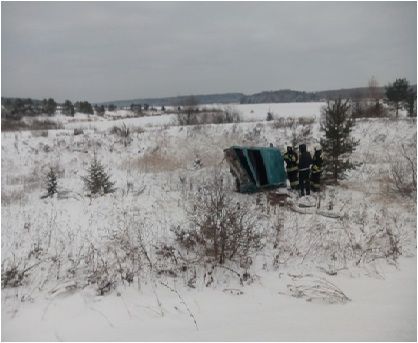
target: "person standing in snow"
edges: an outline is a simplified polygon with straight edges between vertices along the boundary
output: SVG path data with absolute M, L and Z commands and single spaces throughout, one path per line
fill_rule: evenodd
M 297 190 L 298 188 L 298 156 L 296 152 L 294 152 L 292 147 L 291 146 L 287 146 L 287 151 L 284 155 L 284 160 L 286 163 L 286 170 L 290 185 L 292 189 Z
M 310 185 L 312 189 L 313 192 L 319 192 L 320 190 L 320 176 L 321 176 L 323 160 L 321 156 L 322 152 L 320 148 L 315 148 L 314 156 L 313 157 L 311 170 L 310 181 Z
M 311 154 L 307 151 L 306 150 L 306 146 L 305 144 L 301 144 L 300 146 L 299 144 L 299 151 L 300 153 L 298 166 L 299 170 L 299 180 L 300 196 L 304 196 L 306 190 L 306 195 L 310 195 L 310 167 L 312 163 L 312 161 Z

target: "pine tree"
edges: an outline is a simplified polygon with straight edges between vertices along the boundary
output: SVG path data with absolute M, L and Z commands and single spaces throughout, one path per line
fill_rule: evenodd
M 411 87 L 412 88 L 409 88 L 407 93 L 405 102 L 405 106 L 408 112 L 408 116 L 413 117 L 417 115 L 415 111 L 415 107 L 416 97 L 417 95 L 415 90 Z
M 104 168 L 100 162 L 95 156 L 92 161 L 88 170 L 88 175 L 83 178 L 85 185 L 91 195 L 100 194 L 104 194 L 111 193 L 115 191 L 114 186 L 114 182 L 111 182 L 109 176 L 104 170 Z
M 70 100 L 66 100 L 63 107 L 63 112 L 65 115 L 74 116 L 75 111 L 72 102 Z
M 328 103 L 326 107 L 322 110 L 321 129 L 324 133 L 324 137 L 320 141 L 321 146 L 325 156 L 324 161 L 325 170 L 327 175 L 333 178 L 334 182 L 336 182 L 340 179 L 344 178 L 346 170 L 354 169 L 355 165 L 349 161 L 349 156 L 355 149 L 359 142 L 350 137 L 351 132 L 355 121 L 351 118 L 349 100 L 343 101 L 340 98 L 332 103 Z
M 409 83 L 406 79 L 396 79 L 396 80 L 393 84 L 386 87 L 386 96 L 389 101 L 393 103 L 394 103 L 396 110 L 396 117 L 398 117 L 398 111 L 400 107 L 400 104 L 407 99 L 408 95 Z
M 56 109 L 57 105 L 54 99 L 52 98 L 48 98 L 50 99 L 43 99 L 42 104 L 43 110 L 46 114 L 51 115 L 55 114 Z
M 51 197 L 55 194 L 57 193 L 57 178 L 55 170 L 51 167 L 46 177 L 46 179 L 47 195 L 44 197 Z
M 105 109 L 104 105 L 99 106 L 97 105 L 96 104 L 94 110 L 96 111 L 97 115 L 102 116 L 105 114 Z
M 93 106 L 90 103 L 86 101 L 78 101 L 74 103 L 74 107 L 76 112 L 84 113 L 89 114 L 94 114 Z

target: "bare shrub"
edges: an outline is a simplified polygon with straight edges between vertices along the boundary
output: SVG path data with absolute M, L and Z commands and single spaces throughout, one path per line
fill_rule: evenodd
M 81 128 L 74 128 L 73 133 L 74 137 L 75 136 L 79 135 L 84 134 L 84 130 Z
M 18 266 L 14 265 L 3 268 L 2 266 L 1 282 L 2 280 L 1 284 L 2 288 L 11 287 L 17 287 L 22 285 L 25 277 L 25 271 L 20 269 Z
M 300 144 L 305 144 L 309 143 L 312 139 L 312 125 L 310 124 L 307 125 L 304 124 L 300 125 L 296 125 L 292 126 L 292 134 L 291 143 L 293 147 L 297 147 Z
M 28 195 L 35 191 L 41 189 L 44 183 L 44 173 L 39 166 L 35 166 L 30 173 L 24 174 L 23 175 L 16 173 L 5 176 L 5 185 L 2 184 L 2 189 L 1 193 L 2 197 L 2 204 L 9 205 L 14 203 L 18 203 L 22 204 L 26 203 L 28 199 Z M 13 186 L 11 187 L 5 187 L 8 186 Z
M 412 197 L 416 197 L 417 186 L 416 179 L 416 167 L 417 163 L 416 156 L 416 137 L 415 140 L 415 145 L 411 145 L 407 148 L 402 144 L 397 155 L 397 160 L 395 157 L 390 160 L 390 170 L 388 184 L 390 190 L 403 196 Z
M 214 124 L 233 123 L 237 123 L 241 121 L 241 116 L 238 110 L 231 107 L 227 107 L 223 109 L 217 108 L 203 108 L 199 110 L 195 109 L 188 109 L 184 112 L 178 112 L 178 122 L 180 126 L 187 125 L 193 125 Z
M 389 113 L 388 109 L 378 102 L 374 104 L 368 105 L 370 104 L 362 105 L 358 106 L 353 112 L 353 118 L 377 118 L 388 117 L 390 113 Z
M 84 288 L 89 285 L 96 290 L 98 295 L 104 295 L 120 284 L 132 284 L 135 280 L 139 283 L 143 276 L 153 268 L 147 249 L 150 244 L 142 221 L 138 220 L 134 214 L 116 209 L 117 213 L 112 213 L 115 220 L 109 227 L 103 227 L 97 223 L 91 223 L 92 229 L 87 227 L 76 230 L 62 231 L 57 228 L 56 217 L 56 212 L 42 222 L 31 221 L 24 223 L 23 230 L 16 230 L 16 235 L 13 242 L 8 242 L 7 252 L 2 260 L 2 287 L 18 287 L 22 285 L 29 285 L 33 289 L 41 290 L 54 284 L 53 293 Z M 14 250 L 14 246 L 19 246 L 19 250 Z M 112 207 L 106 207 L 111 212 Z
M 183 162 L 173 156 L 167 156 L 163 154 L 159 151 L 156 151 L 147 153 L 141 157 L 135 158 L 131 158 L 122 162 L 122 168 L 127 169 L 134 169 L 139 170 L 145 172 L 156 172 L 173 171 L 185 166 Z
M 138 126 L 139 127 L 131 127 L 130 130 L 133 135 L 133 133 L 140 134 L 145 132 L 145 130 L 143 128 Z M 164 129 L 166 129 L 170 126 L 165 126 Z
M 385 260 L 396 262 L 398 258 L 402 253 L 401 237 L 396 220 L 391 220 L 385 210 L 382 210 L 379 215 L 375 217 L 373 222 L 369 223 L 367 228 L 363 228 L 362 231 L 361 239 L 354 244 L 353 248 L 357 253 L 356 265 L 363 263 L 369 263 L 379 259 L 387 259 Z
M 225 119 L 225 123 L 238 123 L 242 121 L 240 112 L 235 108 L 233 107 L 226 107 L 225 109 L 224 107 Z
M 194 250 L 195 249 L 200 245 L 204 244 L 205 243 L 203 239 L 197 230 L 190 230 L 182 229 L 179 225 L 171 230 L 175 234 L 176 238 L 176 240 L 182 248 L 185 248 L 187 253 Z
M 272 125 L 273 129 L 288 128 L 292 127 L 295 123 L 295 120 L 292 118 L 288 117 L 288 118 L 281 117 L 276 119 L 272 122 Z
M 48 130 L 32 130 L 31 133 L 32 137 L 48 137 Z M 49 147 L 48 145 L 43 145 L 44 151 L 47 152 L 48 152 Z M 46 148 L 47 146 L 48 148 Z
M 276 245 L 275 256 L 273 260 L 273 265 L 278 267 L 291 261 L 303 264 L 313 264 L 319 269 L 329 275 L 335 275 L 340 271 L 355 266 L 364 266 L 380 259 L 395 264 L 400 255 L 404 254 L 405 241 L 410 240 L 409 234 L 403 228 L 401 223 L 397 222 L 396 217 L 383 209 L 377 212 L 369 204 L 363 203 L 358 205 L 359 210 L 350 214 L 346 214 L 337 220 L 321 220 L 318 215 L 313 215 L 312 220 L 301 225 L 299 214 L 290 214 L 286 219 L 280 231 L 280 236 Z
M 29 266 L 28 266 L 23 262 L 18 262 L 20 263 L 14 261 L 10 262 L 7 258 L 6 261 L 2 261 L 2 272 L 1 276 L 2 280 L 2 288 L 11 287 L 18 287 L 22 285 L 25 279 L 29 276 L 29 272 L 33 269 L 39 266 L 44 261 L 38 261 Z
M 258 125 L 256 125 L 252 130 L 245 133 L 244 137 L 243 137 L 245 141 L 250 142 L 253 144 L 255 144 L 253 143 L 259 144 L 262 139 L 262 135 L 261 135 L 263 128 L 262 126 Z
M 306 278 L 304 277 L 296 278 L 296 283 L 287 285 L 288 291 L 291 296 L 298 298 L 304 298 L 308 302 L 319 302 L 333 304 L 343 304 L 349 302 L 350 300 L 344 293 L 343 291 L 334 284 L 327 280 L 323 278 L 316 279 L 311 277 Z
M 297 123 L 300 125 L 313 125 L 315 122 L 315 118 L 313 117 L 300 117 L 297 119 Z
M 3 119 L 2 117 L 1 124 L 1 131 L 15 131 L 26 130 L 30 130 L 29 126 L 25 122 L 20 119 L 19 120 L 11 119 Z
M 180 109 L 177 115 L 179 125 L 183 126 L 184 125 L 194 125 L 198 123 L 196 114 L 199 112 L 198 103 L 198 102 L 197 98 L 193 96 L 188 96 L 190 97 L 185 98 L 181 104 L 183 107 L 179 107 Z
M 248 209 L 233 201 L 224 185 L 223 179 L 220 173 L 215 173 L 213 179 L 209 182 L 201 187 L 199 192 L 194 196 L 190 202 L 188 210 L 188 215 L 192 228 L 186 235 L 192 239 L 186 241 L 184 232 L 177 236 L 177 240 L 181 243 L 187 243 L 187 248 L 197 247 L 196 252 L 215 263 L 223 264 L 227 261 L 234 261 L 239 262 L 241 266 L 249 266 L 251 263 L 251 257 L 264 246 L 262 242 L 263 237 L 261 233 L 256 230 L 256 217 L 248 211 Z M 191 243 L 194 239 L 195 244 Z
M 120 140 L 122 144 L 126 147 L 132 142 L 131 133 L 131 131 L 129 127 L 127 127 L 125 123 L 121 123 L 123 124 L 119 127 L 120 126 L 114 126 L 110 131 L 111 134 L 114 134 L 120 137 Z
M 46 119 L 32 119 L 29 121 L 8 119 L 2 119 L 1 124 L 1 131 L 10 131 L 33 130 L 48 130 L 63 129 L 62 125 L 54 121 Z
M 192 125 L 196 125 L 197 123 L 197 121 L 196 116 L 194 112 L 185 112 L 187 113 L 182 112 L 178 112 L 177 116 L 178 124 L 181 126 Z
M 23 188 L 20 188 L 16 190 L 6 191 L 3 186 L 1 192 L 1 204 L 2 206 L 6 206 L 17 203 L 24 204 L 27 202 L 27 194 Z
M 302 263 L 306 261 L 314 261 L 321 266 L 327 274 L 334 275 L 340 270 L 346 268 L 350 262 L 354 260 L 355 256 L 350 239 L 346 230 L 343 229 L 344 225 L 327 225 L 316 218 L 309 226 L 304 228 L 303 237 L 294 237 L 300 241 L 296 243 L 297 250 L 300 255 Z M 279 244 L 280 251 L 282 248 L 282 241 Z M 287 248 L 285 242 L 283 248 Z M 286 253 L 292 253 L 291 250 Z
M 286 128 L 292 128 L 296 130 L 298 126 L 309 127 L 313 125 L 315 121 L 315 117 L 301 117 L 297 118 L 287 117 L 280 117 L 275 119 L 272 123 L 272 127 L 275 129 Z
M 146 265 L 152 267 L 150 259 L 144 243 L 142 229 L 137 223 L 130 221 L 121 223 L 121 227 L 111 231 L 107 237 L 103 245 L 97 248 L 91 245 L 89 249 L 88 258 L 85 260 L 87 264 L 88 272 L 86 276 L 89 284 L 95 285 L 98 295 L 103 295 L 111 291 L 119 283 L 125 283 L 130 284 L 134 282 L 135 277 L 139 277 L 141 272 Z

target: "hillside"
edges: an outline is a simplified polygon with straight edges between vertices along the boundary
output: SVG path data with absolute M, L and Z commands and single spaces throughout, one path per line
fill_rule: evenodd
M 405 146 L 407 157 L 416 157 L 416 118 L 357 120 L 352 137 L 361 142 L 350 158 L 360 166 L 337 185 L 325 185 L 320 195 L 311 197 L 318 207 L 295 211 L 297 194 L 290 193 L 288 205 L 282 207 L 269 203 L 268 193 L 238 194 L 229 167 L 223 159 L 223 149 L 232 145 L 275 146 L 282 149 L 288 141 L 305 142 L 311 152 L 322 135 L 319 126 L 320 103 L 296 104 L 238 105 L 244 121 L 230 124 L 178 126 L 175 115 L 167 114 L 116 121 L 96 116 L 54 117 L 64 122 L 62 130 L 2 132 L 2 340 L 7 341 L 150 340 L 245 341 L 250 340 L 379 341 L 416 340 L 416 201 L 398 192 L 391 178 L 393 168 L 409 181 L 409 163 L 400 153 Z M 213 188 L 215 178 L 221 178 L 222 189 L 231 207 L 244 211 L 243 225 L 255 224 L 254 231 L 261 240 L 257 249 L 245 250 L 222 264 L 213 259 L 210 242 L 195 234 L 192 214 L 203 194 Z M 94 155 L 100 160 L 117 188 L 114 193 L 90 197 L 82 180 Z M 44 177 L 50 165 L 57 169 L 58 193 L 55 197 L 40 199 L 45 192 Z M 126 140 L 114 126 L 130 128 L 130 139 Z M 272 110 L 275 121 L 265 121 L 266 110 Z
M 199 104 L 237 104 L 280 103 L 315 102 L 324 101 L 341 97 L 342 98 L 360 99 L 368 96 L 368 87 L 358 87 L 356 88 L 346 88 L 331 90 L 326 90 L 314 92 L 310 92 L 286 89 L 271 91 L 264 91 L 248 95 L 239 92 L 229 93 L 208 94 L 194 95 L 193 94 L 181 96 L 154 98 L 138 98 L 132 99 L 97 102 L 98 105 L 104 105 L 113 104 L 119 107 L 129 106 L 132 104 L 148 104 L 151 106 L 173 106 L 184 105 L 192 95 Z M 7 106 L 16 102 L 19 98 L 12 98 L 2 97 L 2 106 Z M 385 87 L 378 87 L 378 94 L 382 99 L 385 95 Z M 41 103 L 41 100 L 31 99 L 34 105 Z M 417 85 L 410 86 L 416 91 Z
M 119 107 L 128 106 L 132 104 L 148 104 L 152 106 L 171 106 L 182 105 L 187 99 L 191 95 L 187 95 L 183 96 L 170 97 L 158 98 L 144 98 L 114 101 L 110 101 L 99 103 L 104 105 L 108 104 L 114 104 Z M 208 104 L 217 103 L 221 104 L 234 103 L 239 103 L 244 94 L 240 93 L 224 93 L 222 94 L 193 95 L 197 100 L 199 104 Z
M 358 87 L 356 88 L 351 88 L 319 91 L 315 92 L 310 92 L 286 89 L 273 91 L 264 91 L 248 95 L 241 93 L 228 93 L 201 95 L 193 95 L 199 104 L 217 104 L 238 103 L 245 104 L 268 103 L 283 103 L 306 102 L 313 102 L 334 99 L 339 97 L 344 98 L 364 98 L 368 96 L 368 87 Z M 134 103 L 147 104 L 155 106 L 182 105 L 191 95 L 184 96 L 155 98 L 141 98 L 125 100 L 109 101 L 99 103 L 104 105 L 112 103 L 118 106 L 128 106 Z M 383 99 L 385 92 L 385 87 L 379 87 L 378 92 Z M 411 86 L 416 90 L 416 85 Z
M 260 103 L 280 103 L 303 102 L 310 102 L 319 101 L 320 99 L 316 93 L 310 92 L 298 91 L 287 89 L 286 90 L 270 91 L 265 91 L 251 95 L 247 95 L 242 97 L 240 102 L 243 104 Z

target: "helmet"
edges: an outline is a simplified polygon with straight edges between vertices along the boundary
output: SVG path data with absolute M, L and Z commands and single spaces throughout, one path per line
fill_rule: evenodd
M 300 144 L 299 146 L 299 150 L 301 153 L 306 152 L 306 144 Z
M 314 148 L 315 153 L 320 154 L 322 153 L 322 149 L 320 145 L 316 145 Z

